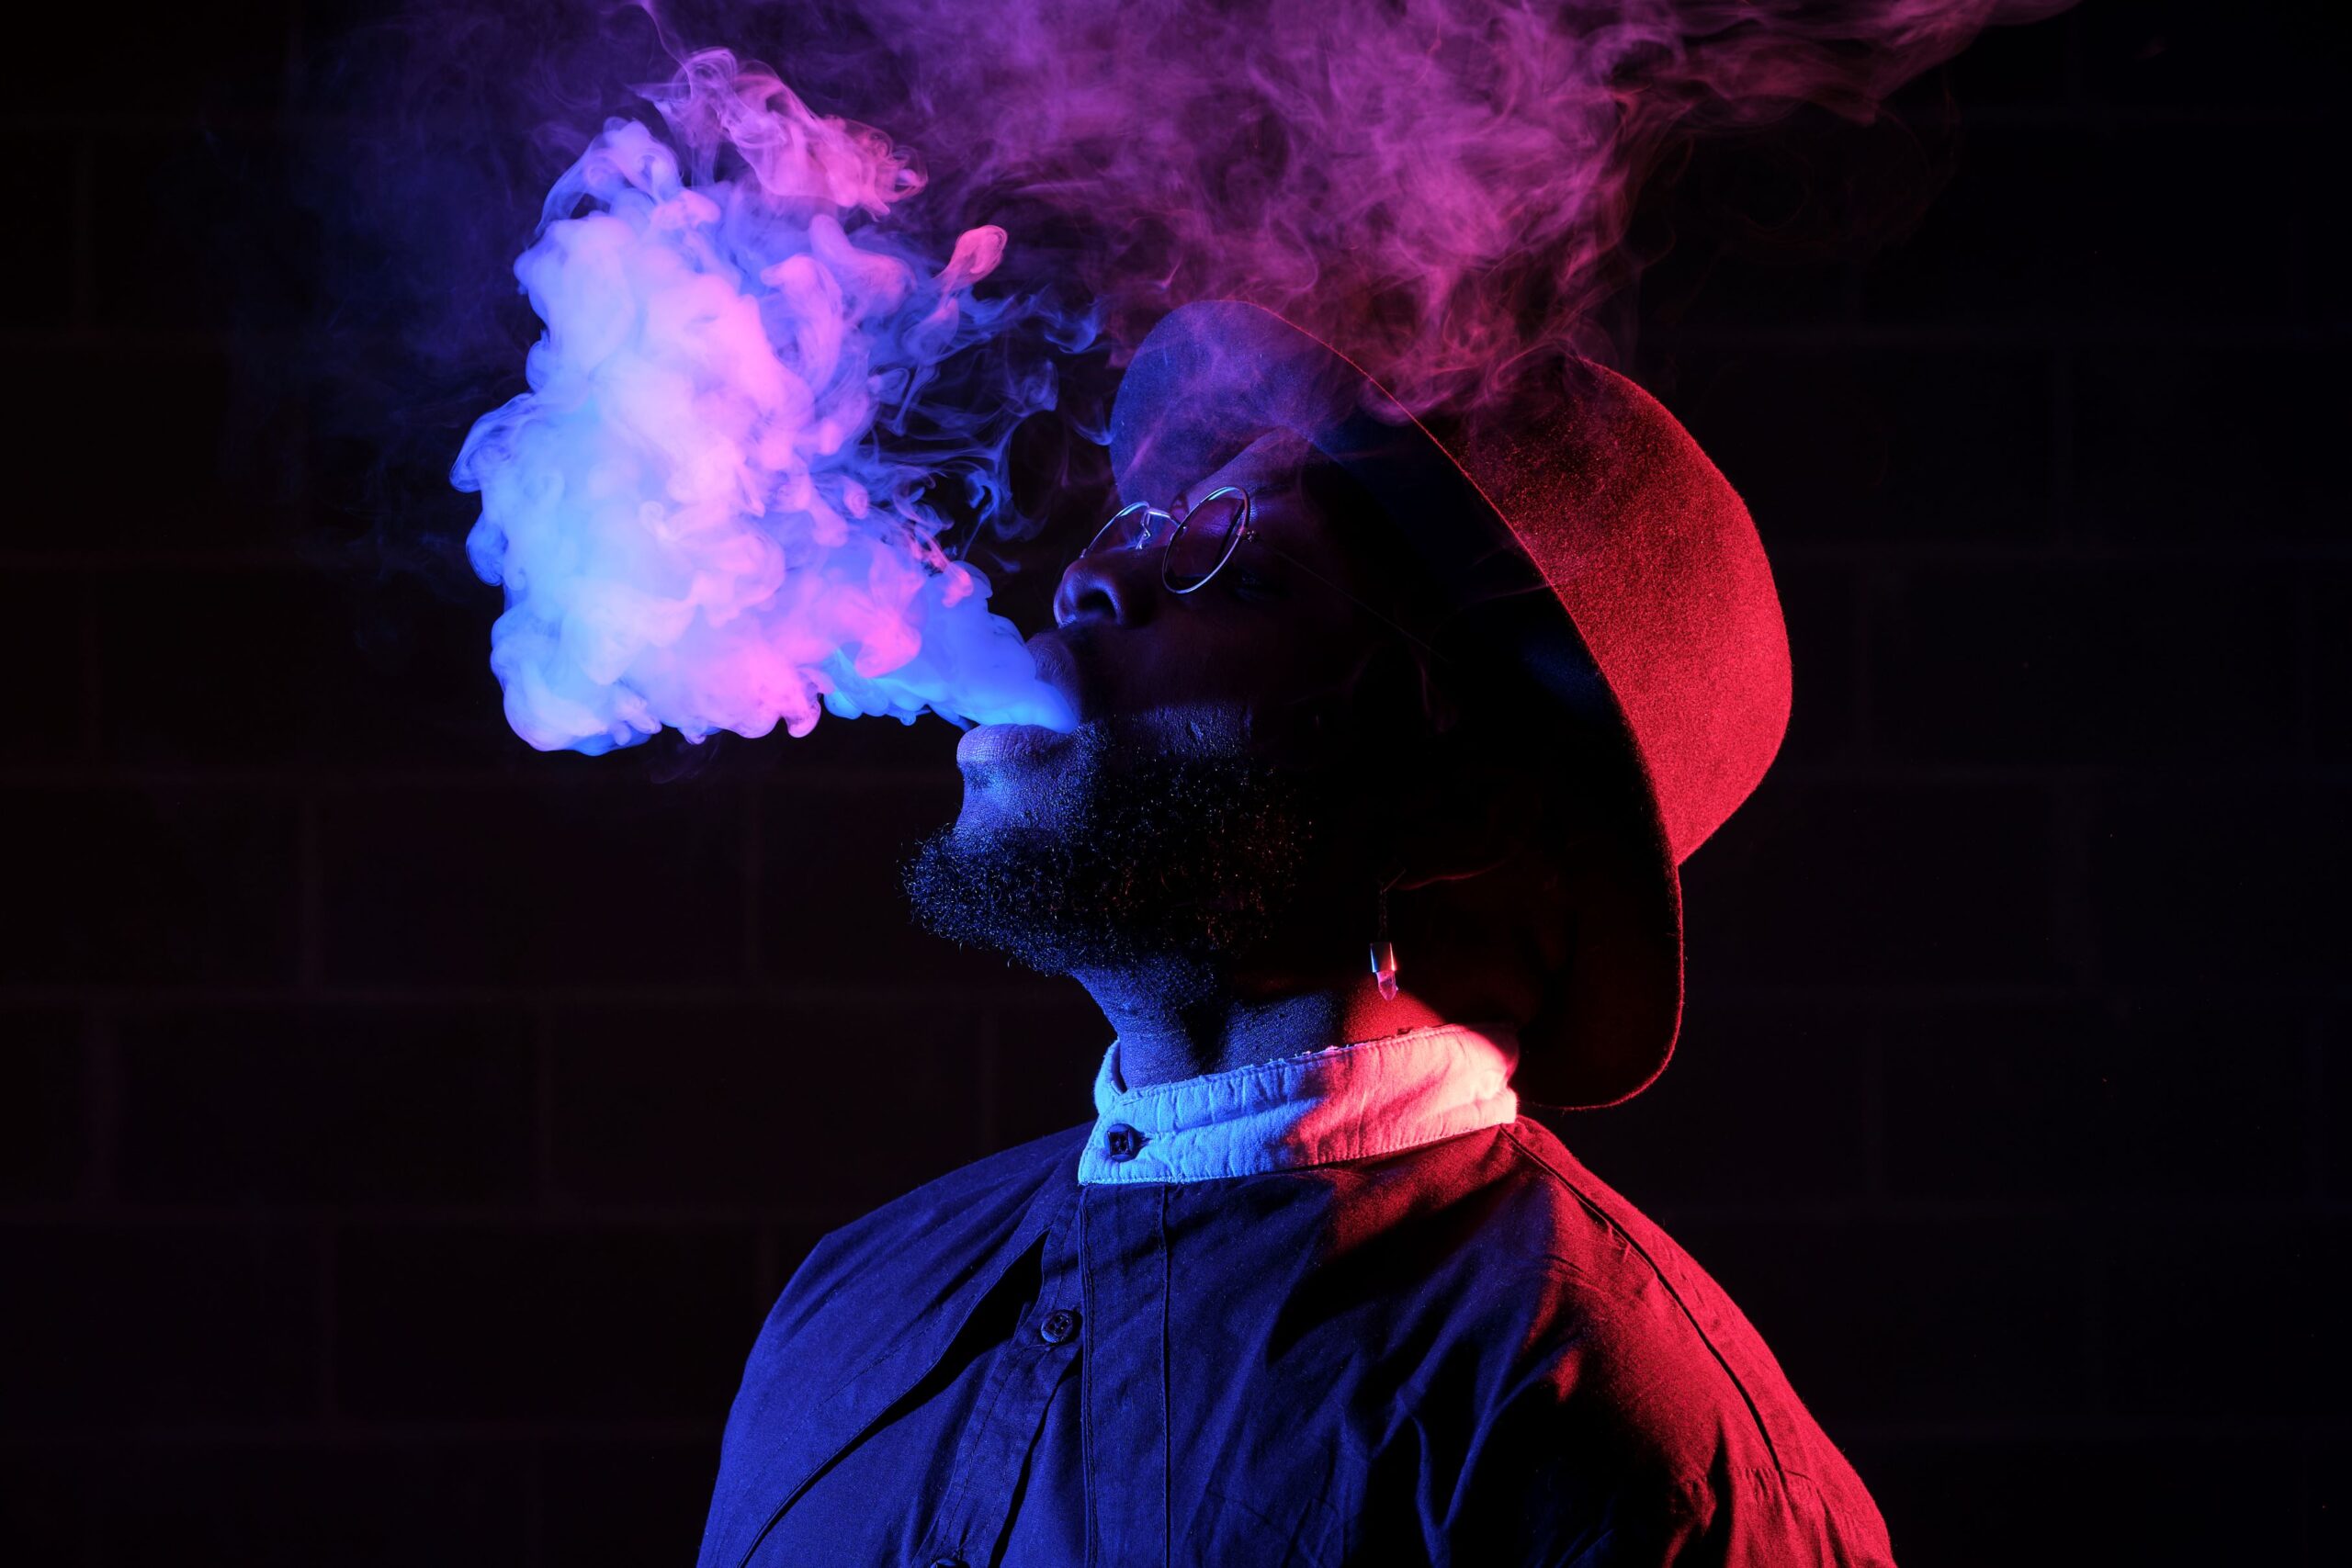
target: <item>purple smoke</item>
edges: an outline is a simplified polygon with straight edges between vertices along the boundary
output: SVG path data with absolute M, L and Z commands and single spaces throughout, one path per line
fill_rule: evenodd
M 1057 396 L 1043 351 L 1004 359 L 1023 371 L 956 376 L 955 367 L 1015 340 L 1080 346 L 1097 323 L 1115 357 L 1168 310 L 1204 297 L 1251 299 L 1335 342 L 1426 415 L 1508 418 L 1517 375 L 1570 353 L 1612 357 L 1596 310 L 1639 274 L 1623 242 L 1645 177 L 1694 137 L 1763 124 L 1809 104 L 1862 121 L 1899 85 L 1959 51 L 1985 26 L 2042 18 L 2071 0 L 812 0 L 784 6 L 688 2 L 661 8 L 659 38 L 723 40 L 776 61 L 794 89 L 719 52 L 691 56 L 679 82 L 653 95 L 685 166 L 641 124 L 614 121 L 559 186 L 521 273 L 551 331 L 533 357 L 533 392 L 481 423 L 458 468 L 485 496 L 472 558 L 510 590 L 496 660 L 517 727 L 536 743 L 598 750 L 672 724 L 687 734 L 807 728 L 820 711 L 1058 718 L 984 602 L 987 582 L 940 545 L 937 481 L 961 479 L 977 532 L 1021 529 L 1005 506 L 1009 434 Z M 682 326 L 662 280 L 598 249 L 682 268 L 734 327 Z M 764 389 L 759 337 L 814 400 Z M 610 345 L 612 299 L 593 297 L 616 275 L 636 317 Z M 993 299 L 971 292 L 1002 255 Z M 608 494 L 621 454 L 639 466 Z M 546 487 L 560 473 L 566 522 Z

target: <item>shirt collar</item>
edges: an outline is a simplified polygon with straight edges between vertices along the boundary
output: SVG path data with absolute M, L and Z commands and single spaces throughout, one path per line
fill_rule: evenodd
M 1383 1155 L 1514 1121 L 1518 1099 L 1507 1081 L 1517 1058 L 1517 1038 L 1508 1027 L 1442 1024 L 1171 1082 L 1126 1089 L 1119 1073 L 1117 1042 L 1107 1050 L 1093 1089 L 1098 1118 L 1080 1157 L 1079 1180 L 1084 1184 L 1163 1184 L 1236 1177 Z

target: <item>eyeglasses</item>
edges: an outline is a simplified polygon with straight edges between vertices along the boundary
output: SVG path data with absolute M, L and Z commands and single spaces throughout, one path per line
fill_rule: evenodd
M 1250 492 L 1238 486 L 1225 486 L 1208 494 L 1179 518 L 1170 512 L 1143 502 L 1131 503 L 1114 513 L 1079 553 L 1078 558 L 1122 550 L 1143 550 L 1161 540 L 1161 585 L 1172 594 L 1188 595 L 1205 586 L 1227 566 L 1245 540 L 1255 543 L 1305 575 L 1324 584 L 1425 652 L 1433 652 L 1428 643 L 1337 583 L 1265 541 L 1251 524 L 1252 507 Z
M 1238 486 L 1226 486 L 1203 498 L 1180 519 L 1169 512 L 1144 502 L 1131 503 L 1114 513 L 1079 553 L 1079 558 L 1120 550 L 1142 550 L 1161 539 L 1161 584 L 1171 593 L 1189 594 L 1206 585 L 1229 561 L 1243 539 L 1258 536 L 1250 523 L 1251 508 L 1249 493 Z

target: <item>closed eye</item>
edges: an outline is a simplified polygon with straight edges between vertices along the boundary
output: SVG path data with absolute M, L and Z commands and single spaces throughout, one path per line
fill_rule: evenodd
M 1237 559 L 1229 563 L 1219 575 L 1219 580 L 1227 583 L 1231 592 L 1246 602 L 1261 603 L 1276 602 L 1287 596 L 1283 585 L 1261 573 L 1250 570 Z

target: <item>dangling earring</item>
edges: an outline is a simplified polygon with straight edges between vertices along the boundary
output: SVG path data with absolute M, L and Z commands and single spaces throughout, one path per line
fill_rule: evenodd
M 1370 966 L 1383 1000 L 1394 1000 L 1398 994 L 1397 965 L 1394 946 L 1389 938 L 1387 899 L 1389 888 L 1396 879 L 1392 878 L 1378 887 L 1376 895 L 1376 931 L 1369 951 Z

